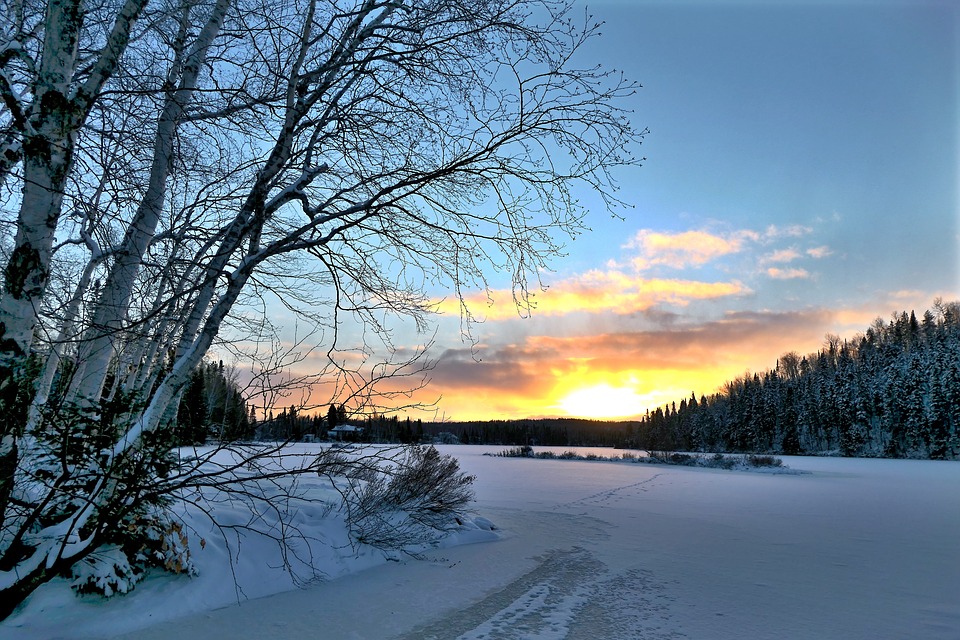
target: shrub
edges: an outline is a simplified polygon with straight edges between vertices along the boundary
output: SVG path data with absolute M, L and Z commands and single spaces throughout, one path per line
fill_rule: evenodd
M 112 545 L 101 547 L 73 565 L 71 569 L 73 580 L 70 586 L 79 593 L 84 594 L 96 593 L 108 597 L 118 593 L 128 593 L 143 576 L 143 570 L 139 570 L 131 564 L 127 556 L 119 546 Z
M 770 455 L 754 455 L 752 454 L 745 457 L 745 461 L 749 466 L 756 467 L 781 467 L 783 464 L 782 460 Z
M 498 457 L 534 457 L 533 448 L 529 445 L 524 445 L 522 446 L 518 446 L 503 450 L 503 451 L 495 455 Z
M 448 455 L 441 456 L 434 447 L 411 447 L 405 458 L 393 469 L 365 482 L 355 482 L 354 489 L 346 500 L 348 511 L 347 522 L 356 541 L 387 549 L 398 549 L 411 545 L 433 542 L 446 530 L 457 523 L 458 516 L 474 498 L 472 484 L 476 477 L 460 472 L 458 460 Z
M 733 469 L 736 464 L 736 459 L 728 457 L 720 453 L 716 453 L 709 459 L 709 463 L 705 465 L 714 468 L 719 468 L 728 470 Z
M 142 580 L 147 570 L 152 567 L 178 574 L 196 575 L 197 571 L 192 561 L 186 533 L 181 524 L 159 509 L 154 509 L 147 513 L 123 520 L 118 528 L 118 535 L 108 536 L 117 540 L 119 544 L 105 544 L 75 563 L 71 568 L 73 580 L 71 587 L 81 594 L 96 593 L 106 597 L 132 590 L 137 582 Z

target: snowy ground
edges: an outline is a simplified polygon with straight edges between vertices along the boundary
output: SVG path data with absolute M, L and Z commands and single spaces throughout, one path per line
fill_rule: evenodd
M 341 557 L 329 573 L 343 577 L 299 589 L 206 611 L 218 597 L 233 597 L 233 582 L 199 551 L 196 560 L 207 571 L 198 578 L 154 579 L 140 585 L 133 594 L 106 602 L 65 598 L 48 588 L 37 595 L 20 614 L 0 624 L 3 639 L 105 637 L 190 640 L 216 638 L 380 638 L 417 639 L 582 638 L 960 639 L 960 463 L 822 458 L 783 458 L 792 470 L 810 473 L 776 474 L 617 463 L 484 457 L 501 447 L 450 447 L 440 449 L 458 456 L 465 471 L 478 475 L 476 511 L 499 525 L 499 540 L 427 551 L 425 559 L 390 562 L 372 552 L 349 562 Z M 248 596 L 284 588 L 276 569 L 241 576 Z M 465 531 L 452 543 L 489 539 L 489 533 Z M 156 622 L 191 610 L 200 612 L 167 622 Z

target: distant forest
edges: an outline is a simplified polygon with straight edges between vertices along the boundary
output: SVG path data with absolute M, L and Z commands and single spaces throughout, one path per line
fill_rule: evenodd
M 363 427 L 352 436 L 367 442 L 441 442 L 471 444 L 567 446 L 605 446 L 651 450 L 668 450 L 957 459 L 960 455 L 960 302 L 937 302 L 918 318 L 913 311 L 896 313 L 888 322 L 878 318 L 866 331 L 847 341 L 828 334 L 821 350 L 802 356 L 794 352 L 783 354 L 772 369 L 726 382 L 717 394 L 688 397 L 648 413 L 638 421 L 603 421 L 566 418 L 459 422 L 430 422 L 377 415 L 355 420 L 343 406 L 331 407 L 325 415 L 304 415 L 291 408 L 258 422 L 245 408 L 234 386 L 224 377 L 222 365 L 205 364 L 195 375 L 181 405 L 181 427 L 189 426 L 187 440 L 220 439 L 325 439 L 329 429 L 342 423 Z

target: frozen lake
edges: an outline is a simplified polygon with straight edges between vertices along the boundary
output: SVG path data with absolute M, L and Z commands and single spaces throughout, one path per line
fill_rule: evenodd
M 506 447 L 448 446 L 439 448 L 458 457 L 464 470 L 477 475 L 475 510 L 500 526 L 501 540 L 430 552 L 425 559 L 391 562 L 325 583 L 155 625 L 123 637 L 186 640 L 216 638 L 592 638 L 717 638 L 958 639 L 960 628 L 960 463 L 948 462 L 784 457 L 785 463 L 799 474 L 728 471 L 640 464 L 488 457 Z M 27 627 L 0 628 L 4 638 L 41 637 Z M 66 624 L 58 630 L 63 637 L 75 637 Z M 611 449 L 599 449 L 601 455 L 619 455 Z M 151 616 L 148 606 L 139 615 Z

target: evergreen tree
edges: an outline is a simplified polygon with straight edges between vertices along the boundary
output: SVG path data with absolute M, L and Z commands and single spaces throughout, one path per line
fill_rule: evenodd
M 185 390 L 180 403 L 177 416 L 177 427 L 175 435 L 176 441 L 182 445 L 203 444 L 207 438 L 207 421 L 208 409 L 205 399 L 205 379 L 202 368 L 198 368 L 191 376 L 190 381 Z
M 335 405 L 331 404 L 327 412 L 327 425 L 329 430 L 332 430 L 340 424 L 339 415 L 340 415 Z
M 229 379 L 222 361 L 216 364 L 203 361 L 193 373 L 180 401 L 174 432 L 174 436 L 179 444 L 202 444 L 210 437 L 224 442 L 252 438 L 256 415 L 252 407 L 248 408 L 236 383 Z

